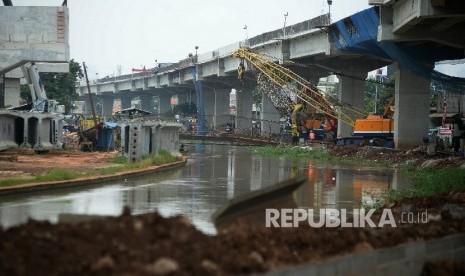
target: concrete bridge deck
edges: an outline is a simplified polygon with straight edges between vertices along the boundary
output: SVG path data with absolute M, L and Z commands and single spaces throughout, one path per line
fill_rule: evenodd
M 366 30 L 356 30 L 361 15 L 355 14 L 330 25 L 328 14 L 287 27 L 285 31 L 278 29 L 249 39 L 247 43 L 257 52 L 267 55 L 304 77 L 316 83 L 320 77 L 339 73 L 340 100 L 362 108 L 364 99 L 364 80 L 370 71 L 393 63 L 396 69 L 396 99 L 395 138 L 396 146 L 401 148 L 419 145 L 428 128 L 429 93 L 430 79 L 402 63 L 403 57 L 409 57 L 422 66 L 420 71 L 433 66 L 435 62 L 447 59 L 464 59 L 465 39 L 460 33 L 465 26 L 465 8 L 460 0 L 399 0 L 369 0 L 370 5 L 376 5 L 377 39 L 373 42 L 382 45 L 387 42 L 408 54 L 393 57 L 392 52 L 379 54 L 368 51 L 354 50 L 353 45 L 347 45 L 341 48 L 338 42 L 366 34 Z M 207 119 L 213 127 L 220 127 L 229 121 L 229 93 L 233 87 L 242 92 L 237 93 L 237 118 L 236 127 L 242 129 L 250 129 L 252 114 L 252 91 L 256 85 L 254 78 L 249 74 L 243 87 L 236 78 L 236 71 L 239 61 L 232 57 L 232 53 L 247 42 L 240 41 L 211 51 L 193 56 L 170 65 L 158 68 L 155 73 L 130 75 L 100 79 L 91 85 L 91 91 L 102 100 L 103 116 L 111 116 L 114 99 L 120 99 L 122 108 L 130 107 L 130 99 L 140 97 L 142 109 L 153 110 L 152 96 L 159 96 L 160 113 L 165 113 L 171 108 L 170 97 L 177 93 L 180 103 L 196 102 L 192 71 L 194 67 L 204 90 L 204 103 Z M 45 32 L 52 34 L 44 43 L 44 49 L 48 49 L 54 53 L 47 55 L 31 46 L 26 47 L 23 40 L 35 39 L 33 35 L 11 37 L 9 29 L 0 28 L 0 42 L 3 48 L 2 53 L 13 53 L 12 49 L 22 45 L 29 50 L 24 57 L 8 56 L 9 62 L 0 62 L 0 72 L 8 71 L 24 62 L 32 61 L 63 62 L 69 59 L 67 28 L 67 7 L 53 7 L 52 24 L 44 25 L 55 30 Z M 263 96 L 262 119 L 279 122 L 279 114 L 267 98 Z M 2 13 L 9 9 L 30 9 L 35 11 L 30 15 L 31 20 L 50 13 L 49 9 L 42 11 L 40 7 L 0 7 Z M 11 75 L 5 84 L 9 92 L 19 91 L 19 77 Z M 350 135 L 352 131 L 350 127 L 340 124 L 338 130 L 340 136 Z M 87 99 L 85 87 L 82 82 L 77 89 L 83 100 Z M 272 132 L 279 131 L 279 124 L 271 126 Z M 2 22 L 6 20 L 11 15 L 0 17 Z M 335 30 L 339 32 L 335 35 L 330 32 Z M 345 33 L 342 37 L 341 27 Z

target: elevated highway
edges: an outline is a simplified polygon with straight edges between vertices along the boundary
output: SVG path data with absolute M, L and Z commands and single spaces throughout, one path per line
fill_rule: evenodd
M 251 118 L 252 93 L 248 93 L 255 87 L 255 81 L 249 74 L 242 88 L 236 77 L 236 71 L 239 61 L 232 58 L 232 53 L 242 45 L 247 44 L 257 52 L 266 54 L 304 77 L 316 83 L 320 77 L 335 74 L 339 75 L 339 88 L 341 100 L 359 107 L 363 107 L 365 79 L 369 71 L 390 64 L 394 65 L 396 73 L 395 134 L 396 147 L 403 148 L 418 145 L 428 130 L 429 96 L 430 86 L 432 81 L 453 92 L 464 93 L 464 85 L 460 80 L 444 77 L 431 70 L 435 62 L 447 60 L 463 59 L 465 54 L 465 38 L 461 33 L 465 26 L 465 7 L 460 0 L 369 0 L 370 4 L 376 6 L 375 10 L 361 12 L 331 24 L 327 15 L 302 22 L 286 28 L 273 31 L 205 53 L 193 56 L 166 67 L 161 68 L 149 75 L 137 74 L 97 80 L 90 89 L 103 100 L 103 115 L 110 115 L 113 98 L 122 98 L 123 108 L 128 106 L 128 99 L 139 95 L 142 99 L 143 109 L 151 109 L 148 98 L 154 95 L 160 96 L 161 113 L 169 107 L 169 98 L 174 94 L 180 95 L 181 102 L 192 101 L 194 90 L 190 68 L 195 67 L 205 90 L 205 112 L 211 124 L 216 127 L 224 124 L 229 113 L 228 103 L 230 88 L 238 89 L 237 99 L 238 117 L 236 125 L 239 129 L 250 129 L 250 119 L 243 120 L 240 118 Z M 267 98 L 263 98 L 262 119 L 276 120 L 279 116 Z M 338 127 L 338 135 L 345 136 L 350 134 L 352 130 L 343 124 Z M 84 88 L 79 87 L 80 94 L 84 96 Z
M 229 121 L 229 93 L 233 87 L 237 90 L 237 115 L 236 128 L 244 130 L 251 129 L 252 107 L 252 91 L 257 84 L 249 70 L 242 86 L 236 76 L 236 71 L 239 61 L 232 57 L 232 53 L 240 47 L 247 44 L 255 51 L 266 55 L 314 83 L 321 77 L 335 74 L 339 76 L 340 100 L 362 108 L 364 100 L 365 79 L 369 71 L 391 64 L 396 68 L 395 138 L 396 146 L 401 148 L 419 145 L 428 129 L 429 93 L 431 83 L 442 89 L 464 94 L 465 86 L 463 80 L 442 75 L 432 70 L 436 61 L 465 59 L 465 38 L 462 34 L 465 24 L 465 6 L 461 0 L 368 0 L 375 8 L 366 10 L 330 24 L 329 16 L 325 15 L 251 38 L 247 41 L 241 41 L 158 68 L 153 72 L 100 79 L 91 85 L 92 94 L 102 99 L 104 116 L 111 116 L 114 99 L 121 99 L 122 108 L 129 107 L 131 98 L 137 97 L 141 99 L 143 109 L 153 110 L 151 97 L 159 95 L 161 114 L 169 110 L 171 95 L 178 94 L 180 102 L 196 102 L 192 71 L 194 67 L 204 90 L 204 103 L 208 124 L 214 127 L 221 127 Z M 0 47 L 0 74 L 4 74 L 4 94 L 10 105 L 19 100 L 19 71 L 17 67 L 27 62 L 42 62 L 60 64 L 69 60 L 68 28 L 68 12 L 66 7 L 1 7 Z M 261 118 L 272 122 L 266 128 L 271 132 L 279 131 L 279 114 L 267 98 L 263 96 Z M 28 31 L 38 19 L 48 22 L 37 27 L 42 33 L 41 37 Z M 43 71 L 56 72 L 67 71 L 62 66 L 43 65 Z M 351 134 L 352 128 L 339 124 L 338 135 L 346 136 Z M 85 87 L 81 83 L 77 89 L 83 100 L 87 99 Z M 26 20 L 19 30 L 14 18 L 22 18 Z M 9 119 L 1 119 L 0 123 L 12 125 Z M 21 140 L 22 135 L 14 138 L 8 136 L 8 140 Z

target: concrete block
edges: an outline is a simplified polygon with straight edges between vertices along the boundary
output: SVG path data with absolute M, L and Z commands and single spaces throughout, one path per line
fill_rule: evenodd
M 395 247 L 375 250 L 366 252 L 349 254 L 341 257 L 337 257 L 323 262 L 306 264 L 268 272 L 266 275 L 369 275 L 420 275 L 424 265 L 427 260 L 442 260 L 465 261 L 465 234 L 458 234 L 432 240 L 399 245 Z
M 0 61 L 0 74 L 10 71 L 29 61 L 54 62 L 69 62 L 69 23 L 68 8 L 64 6 L 56 7 L 40 7 L 36 6 L 32 7 L 22 6 L 2 6 L 0 9 L 0 51 L 3 57 Z

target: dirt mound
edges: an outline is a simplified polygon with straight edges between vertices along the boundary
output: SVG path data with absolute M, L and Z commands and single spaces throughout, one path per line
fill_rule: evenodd
M 390 227 L 376 228 L 312 228 L 307 225 L 294 228 L 251 228 L 241 224 L 222 232 L 215 236 L 209 236 L 197 231 L 185 217 L 162 218 L 158 213 L 131 216 L 126 208 L 122 216 L 115 218 L 107 218 L 75 224 L 60 223 L 55 225 L 45 222 L 30 221 L 25 225 L 5 230 L 0 230 L 0 271 L 6 275 L 48 275 L 52 274 L 65 275 L 110 275 L 120 274 L 143 275 L 155 274 L 198 275 L 219 275 L 257 273 L 281 267 L 315 261 L 352 252 L 367 251 L 383 247 L 390 247 L 402 243 L 434 238 L 452 234 L 465 232 L 465 219 L 454 217 L 454 212 L 462 214 L 465 207 L 465 194 L 442 195 L 436 198 L 417 198 L 397 203 L 392 209 L 396 218 L 403 211 L 422 212 L 427 209 L 431 219 L 426 223 L 401 223 L 395 228 Z M 433 269 L 439 264 L 435 263 Z
M 381 162 L 390 164 L 395 167 L 404 165 L 428 167 L 442 168 L 455 166 L 459 166 L 465 163 L 465 158 L 455 157 L 450 153 L 438 153 L 433 156 L 428 156 L 425 151 L 421 147 L 409 150 L 398 150 L 380 147 L 362 146 L 331 146 L 329 149 L 331 155 L 342 157 L 354 157 L 377 162 Z

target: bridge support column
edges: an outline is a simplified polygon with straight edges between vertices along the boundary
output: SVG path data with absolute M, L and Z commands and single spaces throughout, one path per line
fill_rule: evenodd
M 252 110 L 253 94 L 251 90 L 242 89 L 236 91 L 236 105 L 237 109 L 236 126 L 236 133 L 243 134 L 250 134 L 252 125 Z
M 102 114 L 105 118 L 109 117 L 113 115 L 113 105 L 114 101 L 113 97 L 102 97 Z
M 133 98 L 129 97 L 122 97 L 120 98 L 121 106 L 121 110 L 126 109 L 131 107 L 131 99 Z
M 427 133 L 429 125 L 429 96 L 430 80 L 423 78 L 412 73 L 399 65 L 396 65 L 395 93 L 394 129 L 394 139 L 395 147 L 399 149 L 405 149 L 420 145 L 422 143 L 422 139 Z
M 365 82 L 366 81 L 347 77 L 339 76 L 339 89 L 340 93 L 339 96 L 339 100 L 352 105 L 361 109 L 363 109 L 364 105 L 364 100 Z M 337 137 L 345 137 L 352 136 L 353 132 L 353 128 L 340 120 L 338 122 L 338 126 Z M 368 73 L 355 73 L 351 72 L 350 75 L 354 75 L 361 79 L 365 79 Z
M 160 115 L 165 116 L 168 111 L 171 111 L 171 104 L 170 99 L 171 101 L 171 95 L 160 95 L 159 98 L 159 109 Z
M 205 121 L 205 127 L 210 130 L 213 125 L 215 109 L 215 91 L 213 90 L 209 90 L 203 89 L 203 99 L 204 103 Z
M 262 93 L 262 108 L 260 116 L 261 122 L 261 131 L 262 135 L 268 136 L 274 134 L 279 134 L 280 128 L 280 123 L 279 121 L 281 117 L 280 113 L 275 108 L 270 100 L 266 95 Z
M 91 117 L 92 115 L 92 110 L 91 101 L 90 101 L 88 96 L 84 98 L 85 106 L 85 116 L 87 117 Z M 96 112 L 97 112 L 97 104 L 98 100 L 96 96 L 94 95 L 92 95 L 93 99 L 93 103 L 94 105 L 93 107 Z
M 219 128 L 222 132 L 224 130 L 224 126 L 228 123 L 230 122 L 230 111 L 229 107 L 230 103 L 229 98 L 230 100 L 230 94 L 231 90 L 229 89 L 215 89 L 215 111 L 213 119 L 213 124 L 215 129 Z
M 5 107 L 14 107 L 19 106 L 20 98 L 20 79 L 18 78 L 5 78 L 4 81 L 4 100 L 3 102 Z
M 153 112 L 154 111 L 153 104 L 153 96 L 149 95 L 142 95 L 144 96 L 139 96 L 139 98 L 141 102 L 141 109 L 149 112 Z

